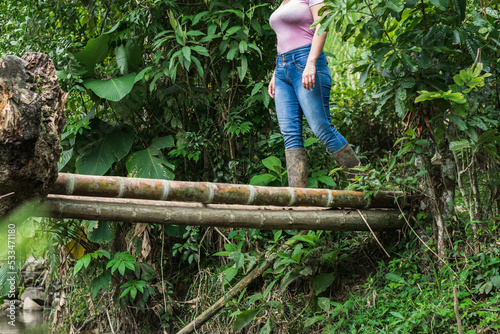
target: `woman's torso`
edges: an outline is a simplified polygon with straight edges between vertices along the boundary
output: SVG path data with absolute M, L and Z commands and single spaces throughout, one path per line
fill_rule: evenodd
M 282 5 L 270 16 L 270 25 L 276 33 L 278 41 L 278 53 L 283 53 L 307 44 L 311 44 L 314 34 L 314 29 L 310 29 L 311 24 L 315 21 L 310 9 L 310 6 L 323 2 L 323 0 L 290 0 Z

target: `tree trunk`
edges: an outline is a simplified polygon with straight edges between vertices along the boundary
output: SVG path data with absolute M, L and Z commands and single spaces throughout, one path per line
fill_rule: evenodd
M 417 165 L 420 170 L 427 170 L 428 173 L 422 178 L 421 189 L 426 195 L 421 206 L 421 207 L 426 208 L 433 218 L 435 226 L 435 234 L 437 249 L 437 254 L 442 260 L 446 261 L 446 238 L 448 223 L 453 218 L 454 212 L 455 191 L 457 178 L 456 164 L 452 153 L 448 148 L 448 143 L 443 139 L 441 145 L 442 149 L 435 149 L 437 153 L 430 163 L 425 155 L 420 155 Z
M 59 87 L 56 70 L 50 58 L 46 55 L 39 53 L 26 53 L 22 59 L 15 56 L 7 56 L 0 59 L 0 217 L 4 216 L 25 201 L 34 198 L 44 198 L 48 193 L 50 188 L 57 178 L 57 164 L 61 151 L 59 143 L 59 136 L 64 126 L 64 107 L 67 96 Z

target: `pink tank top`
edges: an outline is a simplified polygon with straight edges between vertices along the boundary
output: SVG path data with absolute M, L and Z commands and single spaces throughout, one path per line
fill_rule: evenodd
M 291 50 L 311 43 L 314 35 L 315 30 L 309 28 L 314 21 L 310 8 L 308 8 L 319 3 L 323 3 L 323 0 L 290 0 L 289 2 L 280 6 L 270 17 L 270 25 L 276 33 L 278 42 L 277 45 L 277 49 L 278 53 L 284 53 Z

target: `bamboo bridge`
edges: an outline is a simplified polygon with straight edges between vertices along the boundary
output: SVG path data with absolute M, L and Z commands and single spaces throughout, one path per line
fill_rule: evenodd
M 44 215 L 48 217 L 164 224 L 242 228 L 301 230 L 300 235 L 309 230 L 361 231 L 372 231 L 402 228 L 403 223 L 397 200 L 403 198 L 402 192 L 379 192 L 374 196 L 366 198 L 364 192 L 282 187 L 269 187 L 201 182 L 190 182 L 118 177 L 66 174 L 60 173 L 58 178 L 45 202 L 46 211 Z M 198 330 L 224 307 L 228 301 L 240 295 L 248 285 L 270 268 L 280 252 L 290 252 L 295 240 L 280 246 L 279 250 L 262 259 L 262 263 L 254 268 L 218 300 L 183 328 L 176 334 L 190 334 Z M 389 255 L 376 238 L 382 249 Z
M 360 231 L 396 229 L 401 228 L 403 223 L 395 199 L 404 196 L 401 192 L 378 192 L 375 196 L 366 198 L 363 192 L 322 189 L 279 187 L 270 187 L 202 182 L 191 182 L 119 177 L 81 175 L 60 173 L 58 178 L 45 202 L 46 211 L 45 216 L 56 218 L 64 218 L 144 223 L 264 229 Z

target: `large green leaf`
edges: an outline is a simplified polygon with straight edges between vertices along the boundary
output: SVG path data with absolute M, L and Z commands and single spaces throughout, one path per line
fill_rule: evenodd
M 266 186 L 277 179 L 277 177 L 267 173 L 266 174 L 258 175 L 253 176 L 250 181 L 249 184 L 251 185 L 262 186 Z
M 147 87 L 144 85 L 135 85 L 132 90 L 132 91 L 119 101 L 109 101 L 109 103 L 112 107 L 112 108 L 120 117 L 124 122 L 130 119 L 131 116 L 135 115 L 136 111 L 142 109 L 146 100 L 147 91 Z
M 116 60 L 119 67 L 121 75 L 127 74 L 132 71 L 133 72 L 139 70 L 142 64 L 142 52 L 138 44 L 133 41 L 134 40 L 130 40 L 125 44 L 123 44 L 115 48 Z
M 462 140 L 460 141 L 454 141 L 450 142 L 449 147 L 450 150 L 453 151 L 461 150 L 467 148 L 471 147 L 471 143 L 467 140 Z
M 324 316 L 316 316 L 308 318 L 304 321 L 304 327 L 309 327 L 313 325 L 319 321 L 320 321 L 324 320 Z
M 159 137 L 153 139 L 151 143 L 151 147 L 157 149 L 162 149 L 167 148 L 174 147 L 174 140 L 172 136 L 170 135 L 167 136 Z
M 301 268 L 295 268 L 295 269 L 288 272 L 283 278 L 280 283 L 280 291 L 283 293 L 290 284 L 301 276 L 300 273 Z
M 448 9 L 447 8 L 449 5 L 449 1 L 447 0 L 430 0 L 430 3 L 438 7 L 438 8 L 443 11 Z
M 87 73 L 92 73 L 94 70 L 96 64 L 104 60 L 108 54 L 109 49 L 108 45 L 110 38 L 110 34 L 104 34 L 96 38 L 92 39 L 88 41 L 86 46 L 79 52 L 75 54 L 76 59 L 83 64 Z
M 244 311 L 238 314 L 233 327 L 233 331 L 236 332 L 241 330 L 246 325 L 251 322 L 260 311 L 260 309 L 252 309 L 254 310 L 250 310 Z
M 388 273 L 384 276 L 389 280 L 397 283 L 401 283 L 404 282 L 404 279 L 400 276 L 394 273 Z
M 133 153 L 128 159 L 126 165 L 128 172 L 128 176 L 133 177 L 162 179 L 173 180 L 175 175 L 172 171 L 174 167 L 173 165 L 167 162 L 160 150 L 169 147 L 174 147 L 174 141 L 171 136 L 162 137 L 153 139 L 151 146 L 149 148 Z
M 457 14 L 457 23 L 461 23 L 465 18 L 467 3 L 467 1 L 465 0 L 454 0 L 456 12 Z
M 107 100 L 114 101 L 119 101 L 129 93 L 132 89 L 135 83 L 136 73 L 130 73 L 130 74 L 120 77 L 107 80 L 89 79 L 83 81 L 83 84 L 87 89 L 91 89 L 96 95 Z
M 170 225 L 168 225 L 164 227 L 164 230 L 167 235 L 177 237 L 181 237 L 185 234 L 187 230 L 186 226 Z
M 61 154 L 60 160 L 58 163 L 58 170 L 61 171 L 71 159 L 73 156 L 73 148 L 71 148 L 71 149 L 63 151 Z
M 101 289 L 105 292 L 108 292 L 111 279 L 111 273 L 108 271 L 104 271 L 100 276 L 96 277 L 92 280 L 92 297 L 94 300 L 97 296 L 97 295 Z
M 89 40 L 84 48 L 79 52 L 75 54 L 75 58 L 82 64 L 83 64 L 87 74 L 93 73 L 96 64 L 101 62 L 107 57 L 109 50 L 109 43 L 111 38 L 111 34 L 119 27 L 120 23 L 118 23 L 106 32 L 102 34 L 98 37 Z
M 262 162 L 266 168 L 267 167 L 270 170 L 275 172 L 279 174 L 280 173 L 281 173 L 282 168 L 282 164 L 280 159 L 276 157 L 272 156 L 269 157 L 264 159 L 263 158 Z
M 126 164 L 129 177 L 150 178 L 157 179 L 165 179 L 170 180 L 174 179 L 174 174 L 171 170 L 173 169 L 173 165 L 165 161 L 164 157 L 158 157 L 159 152 L 153 149 L 149 148 L 134 153 L 129 157 Z
M 315 294 L 318 295 L 322 292 L 326 290 L 332 284 L 334 280 L 334 275 L 335 274 L 332 273 L 328 274 L 320 274 L 315 278 L 314 285 Z
M 78 151 L 82 151 L 76 161 L 76 168 L 78 173 L 90 175 L 104 175 L 110 168 L 112 164 L 120 160 L 126 156 L 130 150 L 134 139 L 134 134 L 133 130 L 130 126 L 123 124 L 112 126 L 99 120 L 95 119 L 90 122 L 90 130 L 85 130 L 80 138 Z M 86 144 L 82 148 L 82 143 Z
M 98 227 L 89 232 L 87 236 L 90 241 L 97 243 L 102 243 L 100 244 L 106 243 L 114 239 L 116 230 L 116 222 L 106 221 L 98 221 Z
M 404 8 L 404 4 L 398 1 L 390 0 L 388 1 L 386 1 L 385 4 L 386 7 L 391 9 L 395 11 L 396 12 L 401 12 Z

